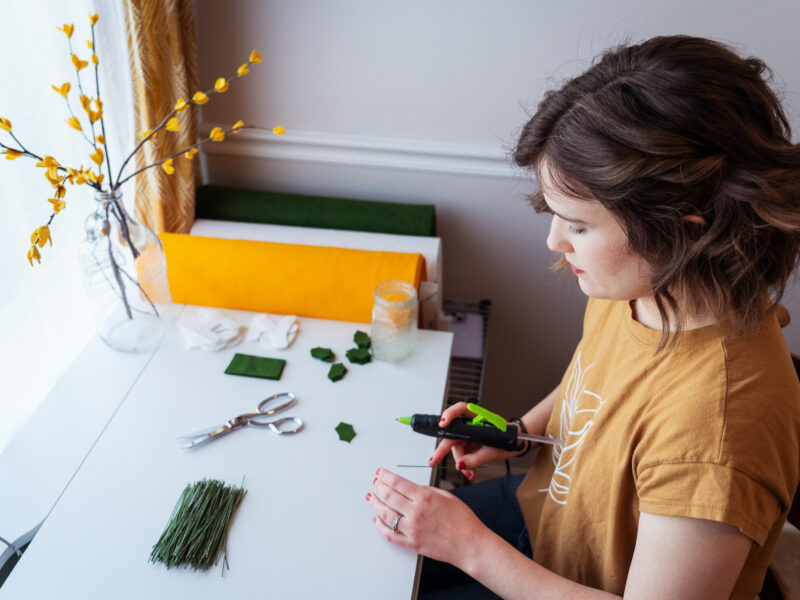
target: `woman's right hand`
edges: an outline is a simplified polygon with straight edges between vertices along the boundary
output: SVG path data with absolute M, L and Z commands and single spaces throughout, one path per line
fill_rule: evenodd
M 448 452 L 452 452 L 456 467 L 467 479 L 473 479 L 475 475 L 475 469 L 482 464 L 497 460 L 506 460 L 520 453 L 512 452 L 475 443 L 445 438 L 438 446 L 428 461 L 430 466 L 435 466 L 446 456 Z M 440 423 L 441 427 L 447 426 L 455 419 L 459 417 L 469 417 L 474 415 L 467 407 L 466 402 L 459 402 L 443 411 Z

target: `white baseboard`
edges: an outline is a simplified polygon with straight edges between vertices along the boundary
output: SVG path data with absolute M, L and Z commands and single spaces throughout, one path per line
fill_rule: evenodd
M 368 167 L 385 170 L 398 170 L 515 179 L 520 177 L 520 170 L 512 166 L 509 154 L 498 142 L 498 147 L 367 136 L 359 136 L 308 131 L 288 130 L 286 135 L 278 136 L 265 129 L 247 128 L 234 135 L 229 134 L 222 143 L 205 143 L 201 149 L 206 154 L 269 160 L 281 160 L 306 163 Z M 200 135 L 205 136 L 219 124 L 211 123 L 200 123 Z

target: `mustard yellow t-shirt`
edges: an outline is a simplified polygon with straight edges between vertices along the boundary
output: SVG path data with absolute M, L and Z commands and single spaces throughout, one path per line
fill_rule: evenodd
M 757 595 L 797 486 L 800 456 L 800 388 L 784 338 L 774 317 L 768 318 L 760 329 L 744 337 L 731 336 L 721 325 L 685 331 L 672 348 L 655 354 L 661 334 L 633 320 L 628 302 L 589 300 L 584 323 L 584 333 L 561 384 L 560 393 L 547 427 L 547 434 L 566 441 L 563 445 L 543 447 L 517 494 L 530 536 L 534 561 L 569 579 L 622 595 L 634 550 L 640 512 L 707 519 L 733 524 L 754 542 L 731 597 L 752 599 Z

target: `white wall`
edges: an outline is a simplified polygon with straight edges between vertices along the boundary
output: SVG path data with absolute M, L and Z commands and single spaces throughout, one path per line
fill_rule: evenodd
M 450 296 L 493 300 L 485 402 L 507 415 L 518 414 L 558 383 L 580 333 L 580 319 L 585 300 L 575 283 L 555 277 L 547 268 L 554 258 L 544 247 L 548 218 L 535 215 L 523 199 L 532 187 L 523 175 L 511 169 L 507 156 L 517 133 L 545 89 L 583 70 L 598 52 L 619 42 L 675 33 L 701 35 L 734 44 L 741 52 L 762 57 L 773 69 L 794 126 L 800 131 L 799 3 L 792 0 L 755 2 L 737 0 L 597 1 L 341 0 L 196 0 L 201 86 L 210 87 L 217 76 L 228 75 L 257 47 L 265 61 L 202 109 L 204 127 L 238 120 L 268 128 L 281 123 L 290 133 L 282 138 L 250 132 L 209 148 L 202 161 L 207 182 L 263 189 L 356 198 L 436 204 L 439 232 L 444 241 L 445 291 Z M 785 301 L 796 321 L 786 332 L 793 350 L 800 353 L 800 286 L 796 282 Z

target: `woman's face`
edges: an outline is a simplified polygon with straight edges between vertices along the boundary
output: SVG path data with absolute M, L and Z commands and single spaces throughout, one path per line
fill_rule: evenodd
M 546 159 L 541 166 L 539 175 L 541 188 L 546 202 L 553 216 L 547 241 L 548 249 L 562 254 L 570 264 L 583 292 L 589 297 L 617 300 L 629 300 L 652 297 L 650 280 L 653 270 L 648 262 L 630 249 L 625 232 L 610 211 L 597 200 L 570 197 L 557 190 L 552 182 Z

